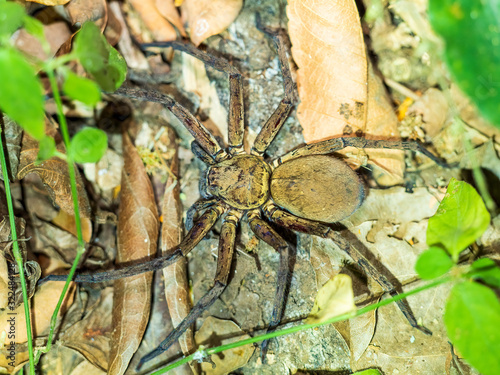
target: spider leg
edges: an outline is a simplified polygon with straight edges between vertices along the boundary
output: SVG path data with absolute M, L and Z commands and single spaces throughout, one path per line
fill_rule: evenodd
M 258 238 L 274 248 L 280 254 L 280 263 L 277 278 L 277 288 L 271 317 L 268 329 L 268 333 L 274 331 L 278 325 L 282 317 L 285 306 L 287 294 L 291 279 L 290 258 L 290 247 L 286 241 L 267 223 L 261 219 L 260 211 L 254 210 L 248 213 L 249 224 L 251 229 Z M 264 358 L 267 351 L 268 339 L 261 344 L 262 359 Z
M 322 237 L 331 239 L 344 251 L 371 277 L 387 292 L 394 296 L 398 294 L 396 287 L 386 276 L 377 271 L 375 267 L 354 247 L 344 238 L 326 225 L 298 217 L 288 213 L 271 203 L 264 205 L 264 213 L 269 219 L 279 225 L 289 229 Z M 406 302 L 402 300 L 396 302 L 398 306 L 412 327 L 416 328 L 426 334 L 433 334 L 430 330 L 418 324 L 416 319 Z
M 152 47 L 171 47 L 188 54 L 200 60 L 204 63 L 219 71 L 229 74 L 230 95 L 228 125 L 228 138 L 229 150 L 231 154 L 243 153 L 244 121 L 243 92 L 242 79 L 241 74 L 238 69 L 230 64 L 227 60 L 213 56 L 205 52 L 200 50 L 189 43 L 175 41 L 171 42 L 159 42 L 144 44 L 141 46 L 145 48 Z
M 99 272 L 91 274 L 79 274 L 74 277 L 73 281 L 77 282 L 96 283 L 124 278 L 151 271 L 162 269 L 174 263 L 182 257 L 187 255 L 205 236 L 211 229 L 215 223 L 225 210 L 225 208 L 219 205 L 210 206 L 195 224 L 177 247 L 173 248 L 169 254 L 140 264 L 135 264 L 111 271 Z M 66 281 L 68 275 L 50 275 L 39 281 L 40 284 L 49 281 Z
M 366 139 L 362 137 L 338 137 L 306 145 L 291 151 L 273 161 L 273 166 L 275 167 L 287 161 L 300 157 L 310 155 L 318 155 L 329 154 L 350 146 L 358 148 L 394 149 L 408 150 L 420 152 L 432 160 L 439 165 L 448 168 L 452 167 L 440 158 L 434 155 L 429 151 L 420 143 L 416 141 L 398 141 L 382 140 Z
M 260 23 L 260 17 L 257 17 L 257 27 L 263 32 L 272 38 L 276 45 L 282 74 L 285 96 L 275 111 L 267 121 L 261 130 L 256 139 L 252 148 L 251 154 L 262 156 L 277 134 L 286 120 L 296 101 L 295 89 L 291 74 L 288 60 L 285 49 L 284 35 L 278 31 L 263 27 Z
M 194 140 L 191 144 L 191 149 L 194 155 L 203 162 L 208 165 L 212 165 L 216 164 L 216 163 L 210 155 L 195 141 Z
M 142 358 L 137 368 L 139 370 L 142 365 L 168 349 L 204 311 L 210 307 L 217 299 L 226 287 L 228 278 L 230 271 L 231 263 L 235 245 L 236 229 L 242 215 L 240 211 L 236 210 L 232 210 L 227 213 L 222 226 L 219 243 L 219 247 L 217 263 L 217 268 L 214 280 L 214 285 L 198 302 L 184 319 L 168 336 L 157 348 Z
M 192 226 L 193 228 L 194 223 L 197 219 L 195 215 L 200 211 L 204 210 L 213 205 L 217 203 L 217 199 L 211 199 L 207 200 L 199 200 L 194 203 L 193 204 L 188 210 L 186 214 L 186 219 L 185 226 L 187 230 L 191 230 Z
M 226 159 L 228 156 L 225 150 L 222 148 L 217 140 L 189 111 L 179 104 L 170 96 L 155 91 L 136 88 L 122 87 L 114 92 L 114 94 L 140 100 L 160 103 L 170 110 L 181 122 L 191 134 L 199 145 L 217 162 Z

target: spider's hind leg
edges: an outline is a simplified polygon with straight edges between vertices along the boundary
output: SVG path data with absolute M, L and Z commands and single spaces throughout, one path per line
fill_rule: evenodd
M 249 224 L 251 229 L 259 239 L 265 242 L 272 247 L 279 253 L 280 261 L 277 277 L 277 286 L 273 308 L 273 310 L 268 328 L 268 332 L 273 332 L 280 322 L 284 311 L 285 306 L 291 279 L 290 252 L 290 247 L 286 241 L 267 223 L 261 219 L 260 211 L 254 210 L 248 213 Z M 261 350 L 263 362 L 267 351 L 268 340 L 262 343 Z
M 272 221 L 279 225 L 289 229 L 325 238 L 329 238 L 333 241 L 344 251 L 372 278 L 387 292 L 393 296 L 398 294 L 396 286 L 384 275 L 379 272 L 361 252 L 349 243 L 346 239 L 326 225 L 321 223 L 297 217 L 282 210 L 273 204 L 267 204 L 264 208 L 265 215 Z M 430 330 L 418 324 L 418 323 L 406 300 L 400 300 L 396 302 L 401 311 L 412 327 L 416 328 L 426 334 L 433 334 Z
M 214 285 L 197 303 L 184 319 L 167 337 L 157 348 L 142 358 L 138 366 L 138 370 L 146 362 L 167 350 L 186 330 L 207 309 L 214 303 L 224 290 L 226 286 L 230 271 L 231 263 L 235 245 L 236 229 L 242 215 L 241 211 L 235 210 L 230 210 L 224 219 L 221 231 L 219 245 L 219 249 L 217 261 L 217 268 L 214 280 Z

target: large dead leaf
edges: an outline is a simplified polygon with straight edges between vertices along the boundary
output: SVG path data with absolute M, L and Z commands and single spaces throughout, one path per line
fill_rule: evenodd
M 183 236 L 182 213 L 182 207 L 179 195 L 180 193 L 180 184 L 178 178 L 179 161 L 178 158 L 178 146 L 176 140 L 175 132 L 170 128 L 168 128 L 168 140 L 167 149 L 175 150 L 169 166 L 172 173 L 167 182 L 163 200 L 162 213 L 163 217 L 162 230 L 162 255 L 168 254 L 168 250 L 174 249 L 181 241 Z M 183 257 L 181 260 L 163 269 L 165 292 L 165 296 L 174 328 L 178 326 L 187 315 L 191 309 L 187 273 L 187 260 Z M 195 346 L 192 328 L 188 330 L 178 339 L 184 354 L 190 353 Z
M 157 209 L 151 183 L 145 171 L 144 166 L 137 151 L 131 142 L 128 134 L 123 132 L 123 143 L 124 167 L 122 174 L 121 196 L 118 225 L 118 244 L 117 263 L 132 263 L 143 262 L 153 257 L 156 251 L 159 225 Z M 113 313 L 113 326 L 109 373 L 114 374 L 123 374 L 126 370 L 130 360 L 139 346 L 147 324 L 150 310 L 152 272 L 114 281 Z
M 38 142 L 24 132 L 17 178 L 22 179 L 27 175 L 31 173 L 37 174 L 41 179 L 53 202 L 63 210 L 70 214 L 74 214 L 69 175 L 67 163 L 62 159 L 55 157 L 40 163 L 36 163 L 39 148 Z M 91 210 L 87 194 L 78 170 L 76 170 L 77 184 L 79 207 L 81 217 L 86 218 L 90 217 Z M 56 141 L 56 146 L 58 151 L 65 153 L 65 149 L 62 141 L 57 132 L 57 126 L 50 120 L 46 117 L 46 123 L 47 135 L 54 137 Z
M 297 116 L 304 130 L 304 138 L 307 143 L 349 132 L 355 133 L 357 129 L 364 129 L 366 118 L 367 96 L 367 60 L 358 12 L 354 0 L 344 0 L 333 2 L 329 0 L 323 0 L 312 2 L 305 0 L 289 0 L 287 12 L 290 21 L 288 26 L 292 45 L 292 54 L 298 66 L 297 83 L 301 102 L 298 107 Z
M 195 336 L 195 339 L 198 345 L 213 346 L 222 344 L 223 345 L 251 337 L 248 335 L 241 335 L 242 331 L 233 321 L 218 319 L 214 317 L 208 317 L 204 322 L 202 326 Z M 246 364 L 254 352 L 255 348 L 251 344 L 225 351 L 221 355 L 212 355 L 211 359 L 215 365 L 215 369 L 210 363 L 204 362 L 201 366 L 204 373 L 208 375 L 221 375 L 228 374 Z
M 209 37 L 220 33 L 232 24 L 238 15 L 243 5 L 243 0 L 184 0 L 181 7 L 183 20 L 187 22 L 191 41 L 197 46 Z
M 290 0 L 288 8 L 289 26 L 293 57 L 298 66 L 297 83 L 301 102 L 298 107 L 297 116 L 303 128 L 304 140 L 308 143 L 343 135 L 353 136 L 361 133 L 376 138 L 396 138 L 400 135 L 397 130 L 397 119 L 380 79 L 368 67 L 367 60 L 358 12 L 354 0 L 345 0 L 334 2 L 326 0 L 311 2 L 303 0 Z M 370 155 L 370 164 L 374 166 L 374 176 L 381 185 L 401 184 L 404 167 L 402 151 L 371 150 L 367 153 L 363 150 L 348 149 L 343 152 L 356 160 L 355 164 L 361 165 L 365 163 L 366 155 Z

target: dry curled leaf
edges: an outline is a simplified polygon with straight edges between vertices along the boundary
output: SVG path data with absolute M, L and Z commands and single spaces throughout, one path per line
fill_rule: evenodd
M 7 162 L 9 178 L 13 181 L 16 177 L 19 163 L 19 156 L 21 148 L 21 144 L 23 129 L 15 122 L 5 115 L 3 115 L 3 118 L 0 118 L 0 125 L 4 134 L 5 140 L 5 144 L 7 151 Z M 0 179 L 4 180 L 4 174 L 0 165 Z
M 243 0 L 184 0 L 181 7 L 183 20 L 188 23 L 190 37 L 191 41 L 197 46 L 209 37 L 220 33 L 232 24 L 238 15 L 243 5 Z
M 24 132 L 17 178 L 22 179 L 27 175 L 31 173 L 37 174 L 41 179 L 53 202 L 63 210 L 72 215 L 74 212 L 68 168 L 66 161 L 56 157 L 44 161 L 40 163 L 36 163 L 39 147 L 38 142 Z M 77 169 L 76 174 L 79 208 L 81 217 L 86 218 L 90 217 L 91 210 L 87 194 Z M 53 122 L 46 118 L 47 135 L 54 137 L 56 141 L 56 147 L 59 152 L 65 153 L 65 149 L 62 140 L 58 135 L 56 127 Z
M 155 41 L 171 41 L 176 39 L 177 35 L 175 29 L 170 22 L 165 19 L 160 11 L 157 7 L 155 0 L 130 0 L 128 1 L 137 12 L 147 28 L 151 33 Z
M 196 344 L 201 345 L 210 346 L 230 344 L 230 343 L 251 337 L 248 335 L 243 335 L 240 327 L 230 320 L 224 320 L 213 317 L 208 317 L 204 322 L 202 326 L 195 336 Z M 204 373 L 208 375 L 221 375 L 228 374 L 237 369 L 245 365 L 249 360 L 255 349 L 251 344 L 225 351 L 222 356 L 212 354 L 211 359 L 215 365 L 215 369 L 210 363 L 204 362 L 201 366 Z
M 184 38 L 186 35 L 180 16 L 176 6 L 178 5 L 174 4 L 174 0 L 155 0 L 156 6 L 160 14 L 172 24 L 180 33 Z
M 182 219 L 182 206 L 179 195 L 180 193 L 180 184 L 178 178 L 178 170 L 179 166 L 178 153 L 178 149 L 175 132 L 170 128 L 168 128 L 168 140 L 167 149 L 175 150 L 169 166 L 172 173 L 169 177 L 166 184 L 162 209 L 163 220 L 162 227 L 162 255 L 168 255 L 168 250 L 175 249 L 182 239 L 183 232 Z M 165 296 L 171 317 L 172 323 L 174 327 L 178 326 L 187 315 L 191 309 L 187 273 L 187 260 L 184 257 L 177 262 L 163 269 L 165 292 Z M 192 329 L 188 329 L 179 339 L 179 343 L 184 354 L 190 353 L 195 346 Z
M 309 324 L 325 321 L 336 316 L 355 310 L 354 297 L 351 277 L 345 274 L 338 274 L 330 280 L 319 290 L 315 300 L 314 305 L 307 319 L 306 323 Z
M 108 19 L 107 5 L 105 0 L 72 0 L 65 8 L 70 20 L 71 24 L 76 25 L 83 25 L 84 22 L 90 21 L 94 23 L 103 31 L 106 26 Z
M 153 257 L 156 251 L 159 225 L 158 215 L 152 186 L 140 157 L 126 132 L 123 132 L 123 143 L 124 167 L 122 174 L 121 199 L 119 208 L 118 231 L 118 240 L 117 264 L 143 262 Z M 108 371 L 112 374 L 124 374 L 133 355 L 139 346 L 147 324 L 150 313 L 152 272 L 114 281 L 113 314 L 112 321 L 113 328 L 111 344 L 110 363 Z

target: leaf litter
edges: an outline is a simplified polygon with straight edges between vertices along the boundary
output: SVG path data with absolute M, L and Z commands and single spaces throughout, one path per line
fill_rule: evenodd
M 312 99 L 304 97 L 307 86 L 315 82 L 314 70 L 307 72 L 307 68 L 315 67 L 319 82 L 324 82 L 321 72 L 329 71 L 328 77 L 342 76 L 344 63 L 325 55 L 324 37 L 300 46 L 300 38 L 308 42 L 309 31 L 293 29 L 296 21 L 310 22 L 316 15 L 304 11 L 292 13 L 305 2 L 290 1 L 288 10 L 293 59 L 298 66 L 297 79 L 302 102 L 271 146 L 270 152 L 282 153 L 312 139 L 308 134 L 317 133 L 325 137 L 355 133 L 358 129 L 368 135 L 385 137 L 410 136 L 434 142 L 436 153 L 457 160 L 461 153 L 449 106 L 440 89 L 434 88 L 436 76 L 425 63 L 416 36 L 428 37 L 428 24 L 421 4 L 404 7 L 383 8 L 382 15 L 364 26 L 372 41 L 368 49 L 378 57 L 374 69 L 367 64 L 361 30 L 352 2 L 345 1 L 339 30 L 330 34 L 341 39 L 345 30 L 356 37 L 364 79 L 359 89 L 365 122 L 356 117 L 356 95 L 339 101 L 324 121 L 303 120 L 305 105 L 325 105 L 326 100 L 346 94 L 347 83 L 328 94 L 316 89 Z M 444 291 L 432 290 L 408 299 L 417 318 L 435 333 L 430 338 L 410 327 L 395 306 L 390 305 L 347 322 L 272 340 L 266 364 L 261 363 L 258 348 L 236 373 L 251 374 L 353 370 L 377 367 L 388 373 L 453 373 L 457 367 L 465 374 L 468 368 L 446 343 L 441 319 Z M 368 154 L 373 176 L 379 185 L 366 178 L 372 187 L 362 208 L 343 223 L 405 289 L 419 285 L 413 266 L 416 258 L 425 248 L 427 219 L 433 214 L 443 194 L 443 173 L 418 156 L 414 161 L 397 153 L 384 152 L 377 156 L 381 161 Z M 175 28 L 182 35 L 185 27 L 194 43 L 205 42 L 209 47 L 228 57 L 245 74 L 248 135 L 251 139 L 282 98 L 281 78 L 275 54 L 268 41 L 255 27 L 255 11 L 260 12 L 266 24 L 286 26 L 285 2 L 271 1 L 246 1 L 242 9 L 236 0 L 224 20 L 203 16 L 186 0 L 180 10 L 169 2 L 163 8 L 153 2 L 172 36 Z M 231 283 L 221 297 L 195 325 L 198 330 L 209 315 L 235 323 L 246 333 L 265 326 L 272 308 L 278 257 L 266 244 L 257 243 L 252 254 L 246 254 L 245 245 L 253 235 L 242 225 L 241 243 L 237 245 L 237 258 Z M 296 250 L 294 274 L 284 320 L 290 326 L 309 314 L 317 292 L 331 277 L 348 274 L 353 278 L 354 301 L 358 306 L 378 300 L 383 293 L 374 282 L 366 279 L 331 242 L 298 234 L 295 244 Z M 109 366 L 110 314 L 111 288 L 101 292 L 100 303 L 81 304 L 84 319 L 64 330 L 69 345 L 86 357 L 63 347 L 55 348 L 53 353 L 59 364 L 63 363 L 64 373 L 101 373 Z M 70 249 L 72 235 L 62 236 L 62 232 L 71 232 L 70 225 L 58 222 L 58 210 L 47 208 L 48 196 L 64 211 L 72 213 L 68 193 L 59 189 L 70 184 L 51 185 L 48 177 L 54 172 L 37 172 L 31 163 L 37 156 L 33 150 L 26 164 L 41 177 L 48 189 L 33 183 L 30 175 L 23 181 L 37 206 L 27 205 L 31 216 L 39 215 L 37 238 L 43 227 L 46 240 L 34 248 L 45 248 L 45 258 L 60 259 L 53 264 L 65 265 L 70 259 L 60 249 Z M 174 83 L 186 101 L 194 101 L 194 109 L 202 108 L 202 119 L 220 125 L 219 109 L 227 104 L 227 77 L 200 67 L 196 68 L 204 81 L 193 97 L 190 82 L 183 82 L 181 71 L 193 68 L 182 58 L 175 57 L 170 66 Z M 174 286 L 187 302 L 191 290 L 195 301 L 210 287 L 215 269 L 216 234 L 212 234 L 195 249 L 187 261 L 191 286 L 187 287 L 181 266 L 175 271 L 180 278 Z M 107 164 L 85 174 L 94 176 L 97 193 L 91 192 L 91 199 L 106 209 L 115 210 L 122 151 L 120 131 L 110 131 L 111 152 Z M 484 143 L 494 135 L 455 88 L 452 94 L 475 146 L 483 144 L 474 157 L 495 175 L 498 171 L 497 143 Z M 153 304 L 149 326 L 141 320 L 136 336 L 144 336 L 129 369 L 158 342 L 165 337 L 170 322 L 158 272 L 153 285 Z M 181 148 L 178 187 L 184 210 L 198 197 L 198 166 L 189 152 Z M 155 39 L 148 22 L 127 3 L 119 7 L 136 39 L 142 42 Z M 170 198 L 167 186 L 162 220 L 172 220 L 172 229 L 178 219 L 178 200 Z M 105 247 L 100 252 L 113 255 L 115 238 L 112 230 L 101 228 L 93 235 Z M 485 247 L 494 254 L 498 252 L 498 225 L 490 228 L 482 239 Z M 401 105 L 409 94 L 413 101 L 398 123 L 393 105 Z M 351 151 L 362 174 L 367 175 L 365 153 Z M 319 2 L 322 18 L 339 17 L 329 3 Z M 193 35 L 201 18 L 213 22 L 206 34 Z M 111 28 L 110 17 L 101 11 L 97 21 Z M 326 124 L 333 114 L 341 120 L 338 129 Z M 332 22 L 318 22 L 317 27 L 326 26 L 320 33 L 331 30 Z M 145 144 L 154 144 L 157 127 L 153 130 Z M 146 71 L 151 60 L 135 59 Z M 155 199 L 151 195 L 146 217 L 152 212 Z M 173 348 L 166 357 L 174 357 L 181 348 Z M 95 293 L 80 287 L 79 296 Z M 152 111 L 160 123 L 165 113 Z M 169 209 L 175 210 L 174 219 L 165 216 Z M 337 63 L 330 68 L 315 66 L 320 62 L 327 65 Z M 310 46 L 311 58 L 302 51 Z M 367 0 L 364 4 L 368 10 L 374 4 Z M 91 4 L 98 11 L 102 1 Z M 376 187 L 402 185 L 383 190 Z M 74 339 L 83 333 L 86 340 Z M 129 31 L 122 24 L 122 35 Z M 180 235 L 172 232 L 172 241 Z M 60 242 L 64 238 L 69 240 L 64 246 Z M 219 31 L 223 34 L 206 39 Z M 115 14 L 116 4 L 109 4 Z M 165 242 L 162 251 L 171 247 Z M 309 59 L 312 66 L 302 64 Z

